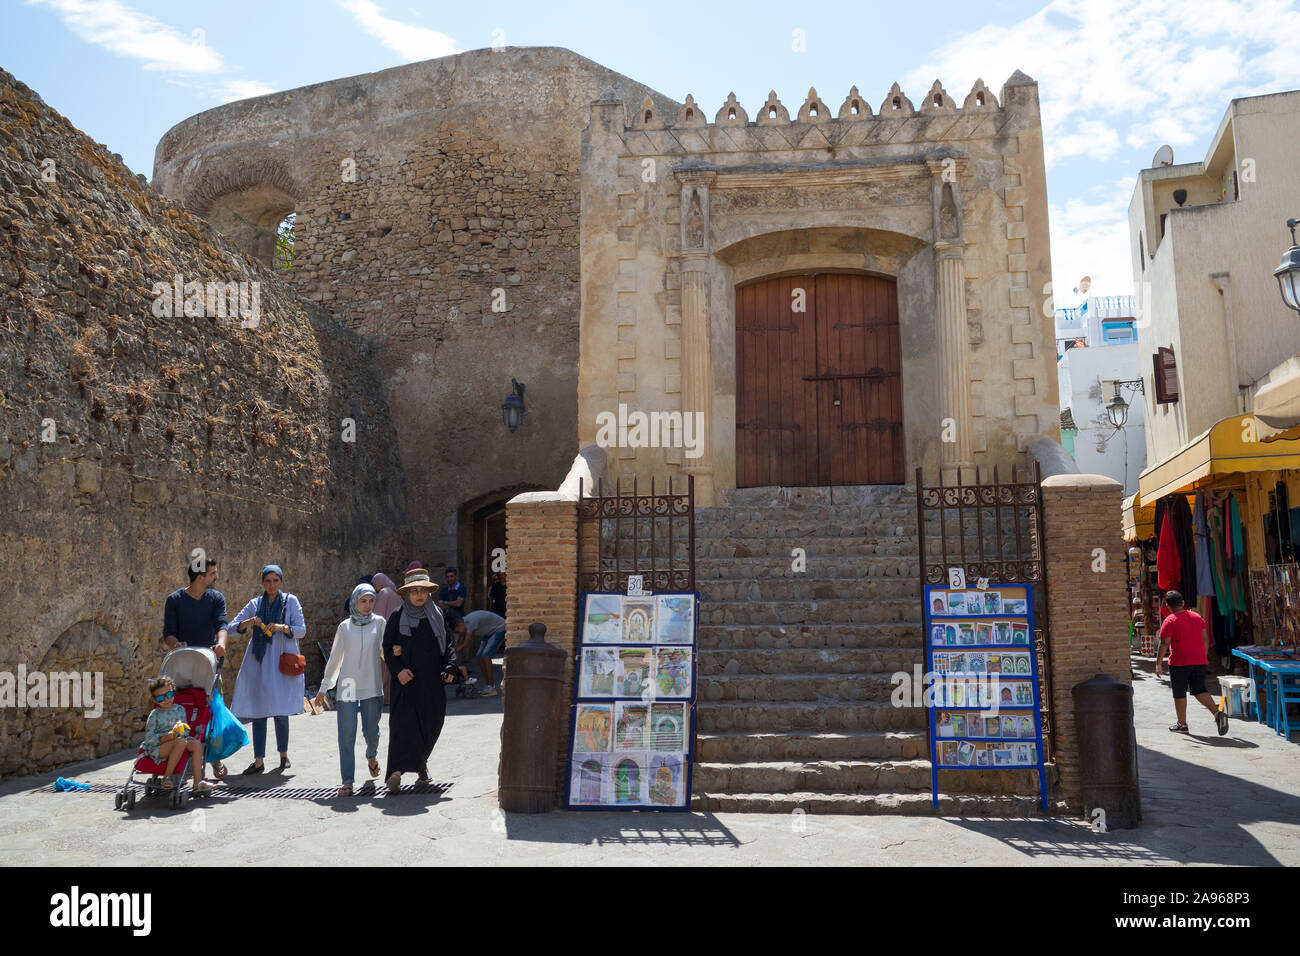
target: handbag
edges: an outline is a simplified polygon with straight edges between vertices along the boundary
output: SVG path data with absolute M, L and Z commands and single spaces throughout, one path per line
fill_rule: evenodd
M 306 665 L 306 659 L 303 654 L 285 652 L 280 655 L 279 662 L 279 672 L 287 676 L 296 677 L 305 673 Z M 294 638 L 294 645 L 297 646 L 297 642 Z

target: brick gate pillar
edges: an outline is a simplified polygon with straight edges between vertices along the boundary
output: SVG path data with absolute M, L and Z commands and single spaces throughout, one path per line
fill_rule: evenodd
M 1076 684 L 1100 673 L 1131 684 L 1128 596 L 1121 523 L 1123 487 L 1114 480 L 1100 475 L 1071 474 L 1048 477 L 1042 482 L 1051 677 L 1056 758 L 1062 795 L 1072 808 L 1082 809 L 1078 750 L 1071 689 Z

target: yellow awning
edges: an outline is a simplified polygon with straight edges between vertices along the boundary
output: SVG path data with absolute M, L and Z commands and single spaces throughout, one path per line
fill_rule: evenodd
M 1260 440 L 1256 424 L 1251 415 L 1237 415 L 1222 420 L 1164 461 L 1143 471 L 1139 479 L 1140 501 L 1153 502 L 1173 492 L 1194 490 L 1198 482 L 1221 475 L 1275 470 L 1300 469 L 1300 439 L 1277 439 L 1266 442 Z
M 1142 504 L 1140 494 L 1135 494 L 1124 499 L 1122 511 L 1122 519 L 1123 537 L 1126 543 L 1134 543 L 1155 535 L 1154 520 L 1154 506 L 1147 507 Z

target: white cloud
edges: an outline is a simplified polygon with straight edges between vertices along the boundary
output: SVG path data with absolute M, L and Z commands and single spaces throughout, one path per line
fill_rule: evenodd
M 384 15 L 380 7 L 371 0 L 337 0 L 338 6 L 353 15 L 362 29 L 385 46 L 401 55 L 408 62 L 437 58 L 461 52 L 452 38 L 445 34 L 429 28 L 411 25 Z
M 187 35 L 179 30 L 118 0 L 27 0 L 28 4 L 47 7 L 57 12 L 66 27 L 84 41 L 101 47 L 116 55 L 139 61 L 145 70 L 190 76 L 224 77 L 230 70 L 220 53 L 207 45 L 205 32 L 198 28 Z M 206 95 L 218 97 L 225 102 L 271 92 L 271 88 L 257 81 L 223 78 L 215 83 L 204 83 L 200 87 Z M 195 85 L 182 80 L 181 85 Z
M 1300 32 L 1300 10 L 1292 0 L 1052 0 L 1039 11 L 1011 25 L 989 25 L 955 38 L 931 53 L 928 61 L 902 79 L 905 90 L 926 90 L 937 76 L 959 104 L 978 76 L 999 96 L 1001 83 L 1018 68 L 1038 81 L 1044 140 L 1050 194 L 1059 201 L 1049 206 L 1056 305 L 1069 305 L 1070 291 L 1084 274 L 1092 275 L 1094 295 L 1131 294 L 1132 288 L 1127 212 L 1139 169 L 1146 167 L 1162 142 L 1176 147 L 1178 162 L 1199 161 L 1232 98 L 1296 88 L 1300 83 L 1293 47 Z
M 49 7 L 57 11 L 66 26 L 84 41 L 100 46 L 117 55 L 141 61 L 144 69 L 193 74 L 219 74 L 226 71 L 221 54 L 203 44 L 202 34 L 188 36 L 173 28 L 116 0 L 28 0 L 31 4 Z

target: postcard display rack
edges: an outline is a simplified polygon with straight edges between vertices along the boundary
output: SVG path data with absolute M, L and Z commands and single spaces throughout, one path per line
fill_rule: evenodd
M 576 657 L 569 768 L 564 801 L 567 809 L 624 809 L 689 810 L 694 731 L 698 594 L 691 592 L 663 592 L 633 596 L 616 592 L 582 593 L 580 631 Z
M 925 591 L 926 650 L 927 673 L 934 675 L 934 703 L 930 710 L 930 727 L 933 806 L 938 807 L 938 770 L 1037 768 L 1042 809 L 1047 810 L 1046 784 L 1043 757 L 1037 661 L 1034 644 L 1032 587 L 1026 583 L 981 590 L 926 586 Z

